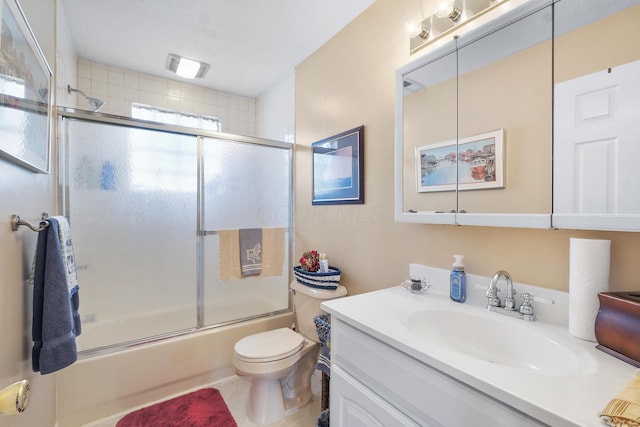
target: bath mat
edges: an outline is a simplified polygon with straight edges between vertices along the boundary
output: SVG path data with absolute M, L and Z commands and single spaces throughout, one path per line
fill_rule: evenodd
M 116 427 L 238 427 L 219 391 L 214 388 L 206 388 L 137 410 L 125 416 L 117 422 Z

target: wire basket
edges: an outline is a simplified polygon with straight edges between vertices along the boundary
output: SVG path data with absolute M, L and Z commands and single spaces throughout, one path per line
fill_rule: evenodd
M 294 266 L 294 274 L 298 283 L 311 287 L 321 289 L 336 290 L 339 284 L 341 271 L 338 267 L 329 266 L 329 272 L 311 272 L 303 270 L 300 266 Z

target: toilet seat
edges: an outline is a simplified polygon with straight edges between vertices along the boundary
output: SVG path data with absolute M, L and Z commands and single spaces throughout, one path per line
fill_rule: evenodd
M 288 328 L 281 328 L 251 335 L 241 339 L 235 345 L 234 349 L 236 357 L 240 360 L 250 363 L 261 363 L 279 360 L 286 358 L 300 351 L 304 344 L 304 337 Z

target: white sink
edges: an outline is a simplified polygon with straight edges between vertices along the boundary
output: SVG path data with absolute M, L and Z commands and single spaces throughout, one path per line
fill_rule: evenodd
M 426 310 L 409 314 L 406 320 L 409 328 L 430 340 L 433 344 L 446 346 L 455 351 L 487 362 L 530 371 L 545 375 L 559 376 L 568 375 L 581 369 L 581 357 L 573 350 L 568 348 L 555 339 L 539 331 L 536 323 L 512 318 L 496 313 L 486 313 L 478 314 L 449 310 Z

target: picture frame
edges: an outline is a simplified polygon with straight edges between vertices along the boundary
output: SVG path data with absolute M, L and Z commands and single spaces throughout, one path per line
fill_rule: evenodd
M 312 143 L 312 205 L 359 204 L 364 204 L 364 126 L 360 126 L 316 142 Z
M 0 156 L 31 171 L 39 173 L 49 173 L 50 163 L 50 149 L 52 126 L 52 72 L 20 6 L 16 0 L 1 0 L 0 45 Z
M 504 168 L 503 143 L 504 129 L 500 129 L 460 139 L 456 143 L 456 139 L 432 144 L 417 146 L 415 152 L 417 192 L 434 192 L 460 190 L 470 190 L 504 188 Z

